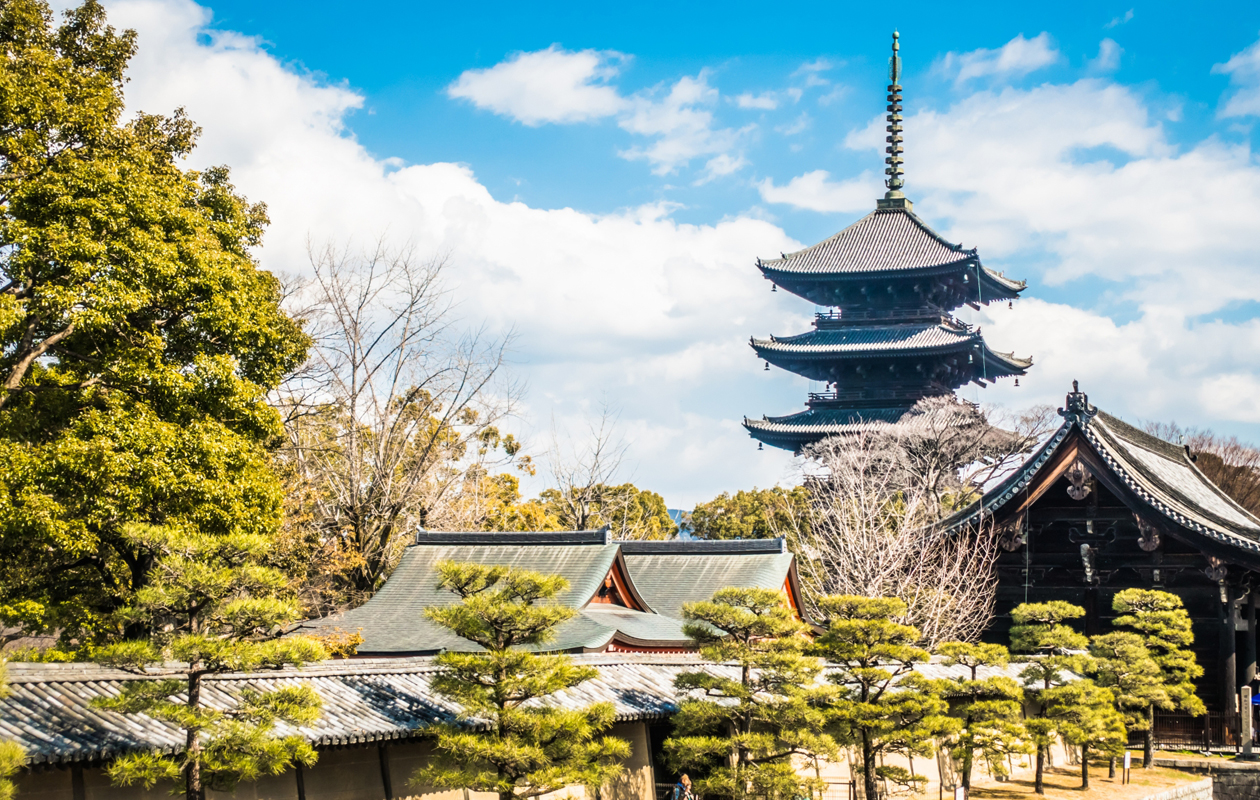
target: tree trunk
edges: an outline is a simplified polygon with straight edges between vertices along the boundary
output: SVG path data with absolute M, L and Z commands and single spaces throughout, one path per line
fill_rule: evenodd
M 1081 750 L 1081 760 L 1082 790 L 1089 790 L 1088 748 L 1086 745 L 1082 745 Z
M 1152 704 L 1148 709 L 1148 722 L 1147 727 L 1144 733 L 1143 754 L 1143 769 L 1149 769 L 1153 767 L 1153 745 L 1154 707 Z
M 1038 744 L 1036 755 L 1035 778 L 1035 793 L 1041 795 L 1045 795 L 1044 782 L 1044 774 L 1045 746 Z
M 186 747 L 186 764 L 185 768 L 186 784 L 186 800 L 204 800 L 204 792 L 201 781 L 200 760 L 201 752 L 199 736 L 200 728 L 191 728 L 187 730 Z M 199 670 L 201 663 L 195 662 L 189 665 L 187 698 L 187 706 L 191 709 L 198 709 L 200 704 L 201 674 Z
M 1109 772 L 1108 777 L 1113 780 L 1116 776 L 1117 760 L 1118 759 L 1114 756 L 1110 758 L 1109 765 Z
M 970 781 L 973 759 L 973 750 L 969 745 L 964 748 L 964 755 L 961 767 L 961 785 L 968 794 L 971 787 Z
M 866 800 L 875 800 L 878 796 L 877 776 L 874 750 L 870 742 L 869 732 L 864 730 L 862 734 L 863 778 Z

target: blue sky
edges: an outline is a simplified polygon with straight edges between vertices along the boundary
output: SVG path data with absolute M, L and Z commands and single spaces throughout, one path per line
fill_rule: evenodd
M 1130 420 L 1163 418 L 1260 439 L 1260 178 L 1253 149 L 1260 98 L 1260 5 L 1226 2 L 1203 14 L 1184 4 L 693 4 L 583 5 L 222 2 L 199 6 L 187 0 L 107 2 L 113 21 L 141 32 L 127 97 L 132 107 L 159 113 L 183 104 L 205 132 L 193 163 L 228 163 L 248 196 L 269 202 L 274 223 L 259 257 L 267 268 L 301 273 L 308 238 L 363 242 L 382 235 L 452 257 L 451 282 L 466 321 L 519 332 L 514 371 L 530 387 L 515 426 L 540 451 L 551 427 L 578 435 L 601 404 L 617 407 L 628 452 L 626 478 L 662 492 L 671 506 L 687 507 L 718 492 L 792 479 L 795 467 L 785 454 L 756 452 L 738 419 L 798 410 L 809 383 L 781 372 L 764 373 L 746 346 L 747 336 L 803 332 L 813 308 L 785 293 L 771 294 L 753 266 L 756 257 L 811 244 L 866 214 L 880 191 L 883 98 L 890 31 L 901 30 L 906 104 L 907 191 L 920 214 L 943 235 L 979 249 L 986 264 L 1030 281 L 1026 301 L 972 315 L 995 348 L 1035 357 L 1025 386 L 964 391 L 969 398 L 1013 407 L 1057 402 L 1075 377 L 1101 406 Z

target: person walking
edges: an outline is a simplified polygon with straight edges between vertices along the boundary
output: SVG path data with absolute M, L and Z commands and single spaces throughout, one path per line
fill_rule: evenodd
M 697 800 L 696 796 L 692 789 L 691 780 L 687 774 L 683 773 L 674 787 L 670 800 Z

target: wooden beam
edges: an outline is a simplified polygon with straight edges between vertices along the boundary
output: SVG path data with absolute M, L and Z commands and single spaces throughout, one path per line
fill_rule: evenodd
M 1256 591 L 1252 590 L 1248 593 L 1247 606 L 1247 618 L 1248 628 L 1246 638 L 1243 682 L 1248 685 L 1254 682 L 1257 676 L 1257 646 L 1256 623 L 1257 602 Z
M 393 800 L 392 782 L 391 778 L 388 748 L 388 744 L 380 744 L 378 747 L 379 760 L 385 800 Z
M 1221 711 L 1231 713 L 1235 710 L 1238 685 L 1236 643 L 1235 609 L 1236 589 L 1231 585 L 1226 587 L 1225 601 L 1222 605 L 1222 614 L 1220 638 L 1220 673 Z

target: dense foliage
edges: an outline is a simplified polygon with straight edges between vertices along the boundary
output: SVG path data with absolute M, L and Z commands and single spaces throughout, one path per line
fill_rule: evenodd
M 435 659 L 441 671 L 432 682 L 434 691 L 460 705 L 460 720 L 435 729 L 435 762 L 416 773 L 413 782 L 427 787 L 495 792 L 501 800 L 535 797 L 578 784 L 596 789 L 620 773 L 620 762 L 629 755 L 629 745 L 619 738 L 603 735 L 614 723 L 612 704 L 600 703 L 572 710 L 537 702 L 559 691 L 572 688 L 596 676 L 594 668 L 576 666 L 566 654 L 538 654 L 527 649 L 551 640 L 555 627 L 576 615 L 574 610 L 551 602 L 569 586 L 563 578 L 513 568 L 466 563 L 440 563 L 441 584 L 460 598 L 460 604 L 426 609 L 425 616 L 484 649 L 474 653 L 444 652 Z M 475 727 L 484 721 L 489 729 Z
M 755 539 L 785 536 L 809 517 L 809 491 L 804 487 L 785 488 L 775 487 L 770 489 L 739 490 L 733 494 L 723 492 L 711 501 L 697 504 L 689 516 L 693 536 L 702 539 Z
M 314 689 L 302 683 L 267 692 L 246 692 L 235 709 L 225 710 L 203 703 L 203 681 L 209 675 L 253 671 L 325 658 L 321 645 L 303 637 L 275 638 L 284 625 L 299 618 L 300 608 L 287 591 L 288 581 L 282 573 L 263 564 L 270 544 L 266 537 L 251 534 L 211 535 L 132 525 L 124 533 L 129 545 L 150 555 L 153 565 L 150 582 L 136 592 L 132 603 L 118 615 L 156 633 L 149 637 L 118 642 L 101 648 L 95 656 L 99 663 L 143 673 L 147 667 L 173 661 L 188 665 L 179 678 L 134 681 L 126 684 L 120 695 L 96 701 L 96 706 L 118 712 L 143 715 L 172 724 L 186 733 L 185 748 L 171 755 L 154 751 L 125 753 L 108 764 L 107 773 L 115 784 L 126 786 L 184 778 L 186 800 L 204 800 L 205 788 L 231 792 L 238 782 L 281 773 L 298 763 L 313 765 L 317 754 L 303 736 L 278 737 L 272 734 L 276 721 L 308 725 L 319 716 L 321 701 Z
M 1122 675 L 1131 673 L 1128 681 L 1138 686 L 1139 696 L 1150 699 L 1130 704 L 1132 710 L 1145 710 L 1144 719 L 1130 718 L 1130 729 L 1142 731 L 1144 739 L 1144 767 L 1153 767 L 1153 722 L 1155 708 L 1176 708 L 1185 713 L 1198 716 L 1206 712 L 1206 707 L 1195 693 L 1194 680 L 1203 675 L 1203 668 L 1197 663 L 1193 650 L 1193 632 L 1190 618 L 1179 597 L 1170 593 L 1152 590 L 1128 589 L 1117 593 L 1113 599 L 1113 610 L 1119 614 L 1112 623 L 1122 630 L 1132 631 L 1128 636 L 1139 637 L 1127 646 L 1133 652 L 1139 644 L 1157 668 L 1157 673 L 1152 673 L 1150 666 L 1143 661 L 1141 670 L 1137 672 L 1131 664 L 1115 671 L 1113 679 L 1118 682 Z
M 966 677 L 947 679 L 945 693 L 951 699 L 951 713 L 962 721 L 960 729 L 951 741 L 951 754 L 957 764 L 962 787 L 970 791 L 972 770 L 977 757 L 981 758 L 994 776 L 1004 777 L 1008 775 L 1006 760 L 1008 756 L 1029 751 L 1022 719 L 1023 688 L 1013 679 L 1003 675 L 979 676 L 980 668 L 1005 667 L 1009 662 L 1009 652 L 1001 645 L 957 642 L 947 642 L 936 648 L 946 666 L 960 666 L 970 671 Z
M 678 770 L 699 770 L 703 776 L 694 786 L 703 795 L 730 798 L 754 797 L 769 800 L 793 800 L 823 791 L 825 786 L 798 773 L 796 765 L 836 758 L 840 748 L 827 730 L 835 687 L 819 683 L 823 663 L 804 653 L 809 643 L 806 625 L 784 604 L 781 592 L 766 589 L 730 587 L 717 591 L 709 601 L 684 604 L 685 631 L 699 646 L 705 660 L 737 670 L 736 676 L 709 669 L 681 673 L 674 682 L 682 697 L 673 720 L 675 734 L 664 744 L 668 759 Z
M 913 788 L 926 779 L 900 767 L 883 765 L 883 756 L 891 755 L 930 757 L 934 752 L 934 742 L 957 733 L 960 721 L 949 716 L 943 688 L 914 671 L 914 665 L 928 661 L 929 653 L 917 646 L 921 636 L 916 628 L 896 622 L 906 614 L 905 603 L 895 598 L 871 598 L 856 596 L 828 596 L 818 603 L 827 617 L 828 629 L 817 641 L 818 651 L 834 669 L 828 676 L 840 689 L 832 710 L 834 730 L 840 741 L 856 748 L 866 797 L 878 797 L 880 779 Z
M 279 523 L 281 493 L 264 448 L 280 434 L 280 421 L 265 395 L 304 358 L 309 339 L 280 308 L 280 286 L 250 257 L 268 220 L 263 205 L 248 203 L 230 184 L 226 167 L 190 172 L 177 164 L 193 147 L 199 131 L 179 110 L 169 117 L 141 114 L 122 122 L 124 70 L 136 47 L 135 33 L 114 31 L 96 0 L 69 11 L 60 27 L 40 0 L 5 0 L 0 9 L 0 281 L 0 622 L 30 631 L 56 629 L 73 642 L 105 640 L 122 634 L 111 616 L 149 583 L 152 556 L 124 533 L 132 523 L 151 524 L 208 535 L 249 536 L 272 532 Z

